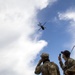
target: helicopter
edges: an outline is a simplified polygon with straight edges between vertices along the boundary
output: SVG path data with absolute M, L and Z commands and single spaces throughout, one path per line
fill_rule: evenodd
M 47 23 L 45 22 L 43 25 L 40 21 L 38 25 L 39 27 L 40 25 L 40 27 L 39 31 L 40 29 L 45 30 L 46 27 L 43 26 Z

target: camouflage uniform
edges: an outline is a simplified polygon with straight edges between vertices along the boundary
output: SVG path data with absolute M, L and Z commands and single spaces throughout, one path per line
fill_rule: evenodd
M 74 75 L 75 75 L 75 60 L 71 58 L 69 58 L 65 61 L 64 65 L 61 59 L 60 63 L 59 61 L 60 66 L 62 69 L 64 73 L 64 74 L 65 75 L 67 74 L 65 74 L 65 72 L 68 71 L 68 74 L 67 75 Z
M 58 67 L 54 62 L 46 61 L 46 62 L 41 65 L 41 64 L 37 66 L 35 70 L 35 74 L 39 74 L 42 73 L 42 75 L 60 75 L 59 68 Z M 40 56 L 48 56 L 48 54 L 45 54 L 45 53 Z
M 75 60 L 71 58 L 70 58 L 66 61 L 65 61 L 64 65 L 62 61 L 59 62 L 61 67 L 64 72 L 65 75 L 65 71 L 68 70 L 70 72 L 71 72 L 71 74 L 71 75 L 75 75 L 75 73 L 72 74 L 72 69 L 73 70 L 75 70 Z M 70 74 L 70 73 L 69 73 L 69 74 Z

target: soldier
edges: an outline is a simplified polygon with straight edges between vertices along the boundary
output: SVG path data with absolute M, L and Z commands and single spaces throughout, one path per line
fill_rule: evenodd
M 35 69 L 35 74 L 39 74 L 42 73 L 42 75 L 60 75 L 59 69 L 57 65 L 58 64 L 53 63 L 55 62 L 50 62 L 49 58 L 49 54 L 45 53 L 42 53 L 41 56 L 41 58 L 38 63 Z
M 63 51 L 61 51 L 62 57 L 64 59 L 65 63 L 63 64 L 61 57 L 60 55 L 58 58 L 60 66 L 62 69 L 64 73 L 64 75 L 75 75 L 75 60 L 71 58 L 70 57 L 70 52 L 67 50 Z

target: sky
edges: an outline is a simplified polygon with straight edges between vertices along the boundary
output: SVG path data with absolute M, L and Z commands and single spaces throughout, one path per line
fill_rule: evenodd
M 34 73 L 35 67 L 37 64 L 40 58 L 41 53 L 44 52 L 49 53 L 50 57 L 50 60 L 55 62 L 59 67 L 62 75 L 62 71 L 59 65 L 58 58 L 59 53 L 63 50 L 68 49 L 70 52 L 75 43 L 75 23 L 75 0 L 68 1 L 68 0 L 32 0 L 0 0 L 0 75 L 35 75 Z M 37 31 L 40 27 L 38 25 L 38 24 L 40 21 L 43 25 L 46 21 L 45 27 L 46 27 L 44 31 L 42 30 Z M 74 49 L 71 54 L 71 57 L 75 59 L 75 49 Z

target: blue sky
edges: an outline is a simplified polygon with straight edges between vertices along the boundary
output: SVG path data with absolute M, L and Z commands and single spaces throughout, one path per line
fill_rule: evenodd
M 46 29 L 43 31 L 41 32 L 43 33 L 41 39 L 43 39 L 47 41 L 49 43 L 47 47 L 47 50 L 44 51 L 51 51 L 52 53 L 53 50 L 57 51 L 57 53 L 64 49 L 71 49 L 66 46 L 63 46 L 66 44 L 71 42 L 71 36 L 69 32 L 67 31 L 68 29 L 69 23 L 68 19 L 67 21 L 63 20 L 60 20 L 58 16 L 59 11 L 61 13 L 62 13 L 66 11 L 71 8 L 74 8 L 75 6 L 74 4 L 75 0 L 67 1 L 69 0 L 62 0 L 64 1 L 60 0 L 58 0 L 51 6 L 48 5 L 45 9 L 44 9 L 40 11 L 39 12 L 37 16 L 39 22 L 43 22 L 41 23 L 47 22 L 46 26 L 45 24 Z
M 59 66 L 58 60 L 58 56 L 61 51 L 67 49 L 70 51 L 71 51 L 71 49 L 75 43 L 72 44 L 73 40 L 72 42 L 72 37 L 73 37 L 70 33 L 69 31 L 68 33 L 69 28 L 68 28 L 70 25 L 71 19 L 67 20 L 64 19 L 60 20 L 59 15 L 59 13 L 63 13 L 66 12 L 66 11 L 71 9 L 73 12 L 75 8 L 75 0 L 62 0 L 64 1 L 60 0 L 57 0 L 54 4 L 50 6 L 49 4 L 45 9 L 44 9 L 40 11 L 39 12 L 37 16 L 38 20 L 38 21 L 42 23 L 47 22 L 46 26 L 45 24 L 46 29 L 44 31 L 40 31 L 42 32 L 42 37 L 39 39 L 43 39 L 47 41 L 48 43 L 48 44 L 40 53 L 41 55 L 42 52 L 46 52 L 50 54 L 50 58 L 52 62 L 53 61 L 57 63 Z

